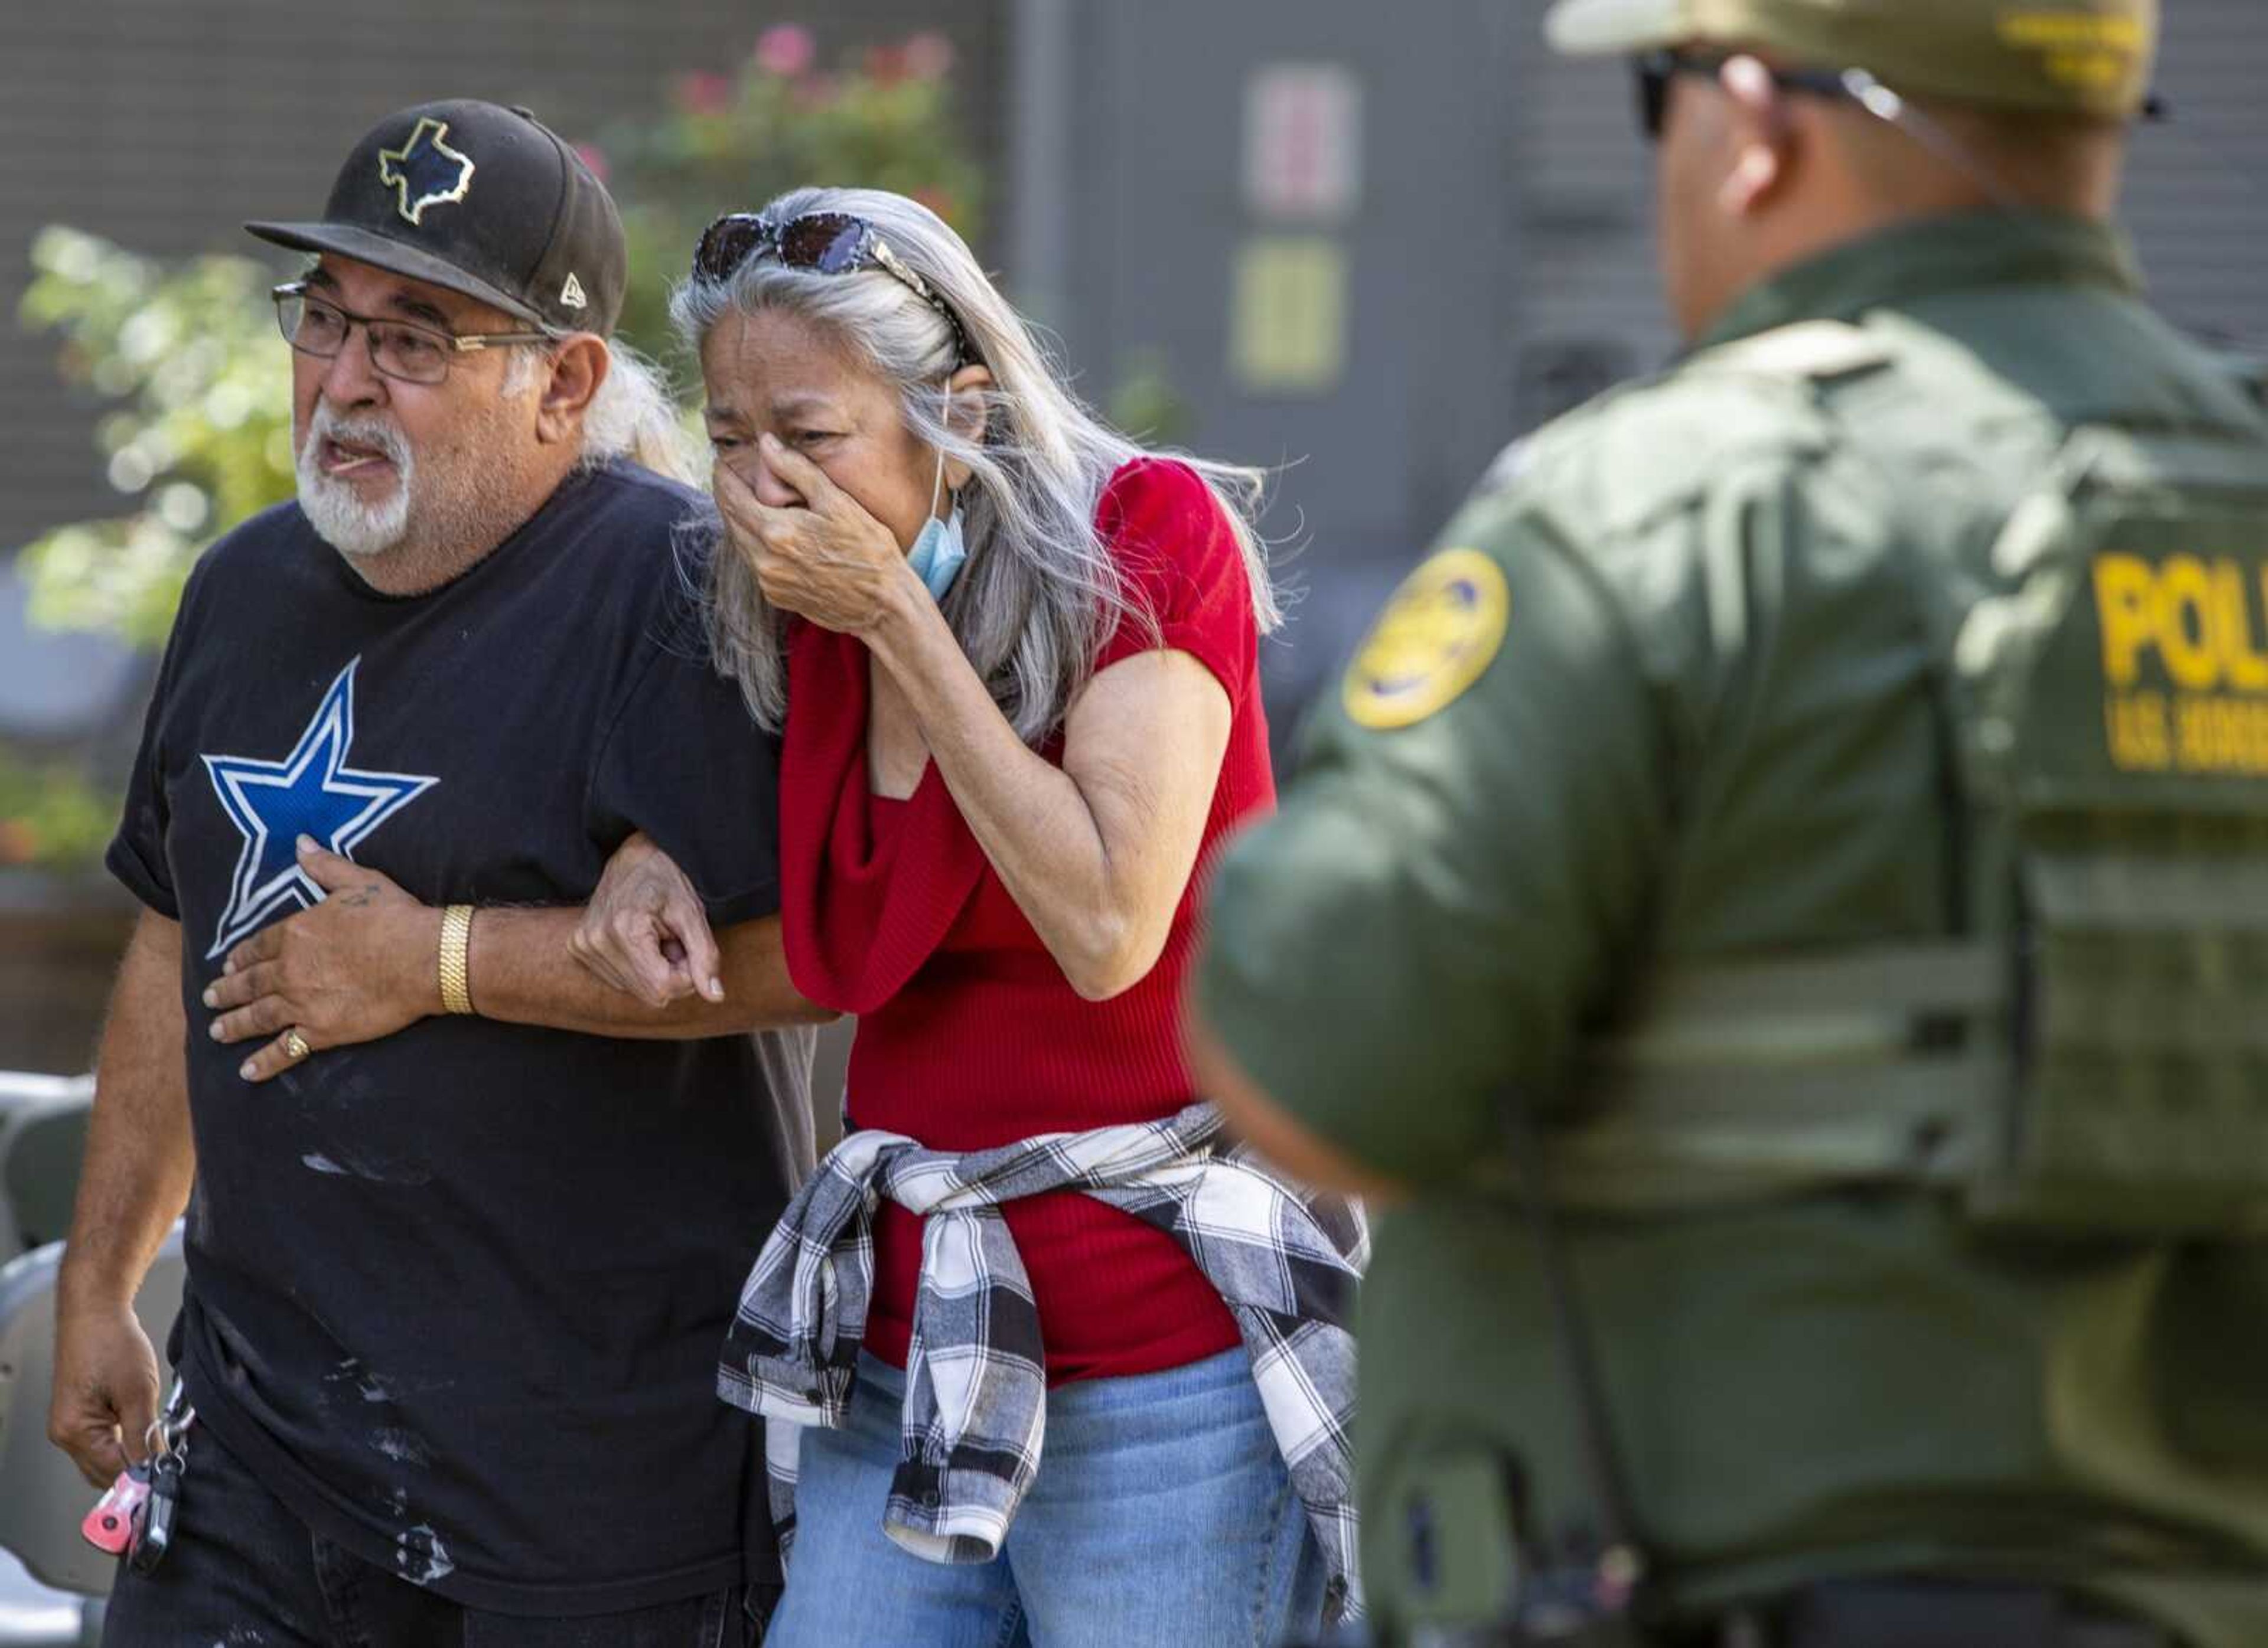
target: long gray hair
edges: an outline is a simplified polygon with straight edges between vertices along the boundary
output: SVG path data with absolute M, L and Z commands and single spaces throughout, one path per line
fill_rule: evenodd
M 1124 621 L 1155 627 L 1155 615 L 1134 609 L 1094 519 L 1104 486 L 1123 464 L 1150 454 L 1086 408 L 957 234 L 924 206 L 895 194 L 865 189 L 802 188 L 780 196 L 762 210 L 777 222 L 821 210 L 860 217 L 954 311 L 993 385 L 973 394 L 984 414 L 982 436 L 973 440 L 946 425 L 946 380 L 960 364 L 951 326 L 905 283 L 880 269 L 838 276 L 787 269 L 771 256 L 751 257 L 726 278 L 693 277 L 673 295 L 672 318 L 682 340 L 696 355 L 714 326 L 731 313 L 788 313 L 828 329 L 897 389 L 907 428 L 970 472 L 961 496 L 968 560 L 941 606 L 950 629 L 1019 736 L 1036 746 L 1057 727 L 1091 673 L 1099 644 Z M 743 561 L 719 542 L 702 570 L 712 648 L 720 671 L 736 679 L 757 722 L 777 732 L 787 713 L 783 621 Z M 1255 469 L 1181 457 L 1202 476 L 1219 503 L 1243 555 L 1258 628 L 1266 634 L 1282 621 L 1255 525 L 1265 477 Z
M 608 339 L 608 374 L 584 413 L 579 467 L 593 468 L 615 459 L 624 459 L 674 480 L 694 485 L 701 478 L 691 441 L 679 416 L 665 371 L 620 340 Z M 527 393 L 537 385 L 544 365 L 556 353 L 556 346 L 515 350 L 500 390 L 508 398 Z

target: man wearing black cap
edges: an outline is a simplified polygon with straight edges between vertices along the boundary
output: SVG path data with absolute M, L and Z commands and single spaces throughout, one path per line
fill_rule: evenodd
M 674 540 L 700 499 L 648 466 L 669 461 L 671 414 L 652 375 L 608 341 L 623 295 L 625 246 L 612 201 L 570 148 L 526 113 L 467 100 L 412 107 L 382 121 L 348 158 L 320 222 L 250 225 L 316 261 L 275 294 L 292 364 L 299 497 L 237 528 L 202 559 L 182 599 L 109 865 L 146 907 L 123 967 L 103 1049 L 85 1175 L 61 1287 L 54 1438 L 99 1482 L 170 1432 L 187 1452 L 168 1504 L 172 1538 L 122 1572 L 108 1624 L 111 1642 L 714 1643 L 743 1637 L 777 1579 L 753 1432 L 711 1394 L 714 1361 L 740 1277 L 808 1159 L 808 1035 L 732 1034 L 808 1019 L 779 965 L 771 815 L 777 756 L 707 658 Z M 325 899 L 423 924 L 419 980 L 432 1015 L 318 1062 L 300 1028 L 276 1026 L 282 1077 L 266 1086 L 212 1033 L 211 988 L 238 946 Z M 718 935 L 723 994 L 652 1012 L 586 978 L 567 952 L 573 909 L 633 830 L 694 870 Z M 188 1283 L 170 1349 L 193 1421 L 153 1428 L 158 1368 L 129 1306 L 136 1284 L 186 1200 Z

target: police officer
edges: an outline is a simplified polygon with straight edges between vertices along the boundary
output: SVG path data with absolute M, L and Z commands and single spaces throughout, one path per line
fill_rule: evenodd
M 1561 0 L 1547 26 L 1565 51 L 1630 55 L 1659 153 L 1662 267 L 1690 353 L 1667 376 L 1612 394 L 1507 454 L 1381 616 L 1316 724 L 1280 815 L 1232 850 L 1216 879 L 1196 1018 L 1209 1089 L 1260 1146 L 1312 1180 L 1391 1192 L 1364 1302 L 1361 1484 L 1366 1584 L 1387 1643 L 1573 1639 L 1855 1648 L 2268 1644 L 2268 430 L 2226 371 L 2152 315 L 2110 216 L 2156 43 L 2153 0 Z

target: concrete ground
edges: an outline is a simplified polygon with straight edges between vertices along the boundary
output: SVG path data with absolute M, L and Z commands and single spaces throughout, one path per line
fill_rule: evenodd
M 0 1648 L 76 1648 L 83 1643 L 90 1648 L 99 1639 L 99 1620 L 82 1617 L 88 1613 L 88 1599 L 49 1589 L 39 1584 L 12 1554 L 0 1550 Z

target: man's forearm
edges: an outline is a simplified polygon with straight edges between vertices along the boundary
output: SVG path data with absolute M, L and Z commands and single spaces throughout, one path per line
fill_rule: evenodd
M 803 998 L 788 978 L 777 916 L 728 927 L 716 935 L 725 996 L 717 1002 L 693 996 L 658 1009 L 598 979 L 575 960 L 568 945 L 583 913 L 572 909 L 517 909 L 482 908 L 474 919 L 469 944 L 469 992 L 476 1012 L 491 1019 L 581 1033 L 637 1039 L 696 1039 L 826 1020 L 834 1015 Z
M 446 1010 L 439 976 L 446 912 L 420 902 L 383 874 L 302 843 L 300 864 L 327 894 L 321 902 L 263 929 L 238 945 L 203 996 L 216 1037 L 227 1045 L 254 1043 L 241 1069 L 247 1081 L 270 1080 L 315 1052 L 377 1041 Z M 693 993 L 664 1007 L 618 989 L 585 967 L 571 944 L 586 912 L 576 908 L 487 908 L 473 914 L 465 960 L 472 1010 L 490 1019 L 615 1038 L 693 1041 L 832 1018 L 804 999 L 788 979 L 778 920 L 769 918 L 730 927 L 715 938 L 721 994 Z
M 78 1307 L 110 1307 L 131 1299 L 170 1225 L 184 1210 L 194 1173 L 194 1152 L 188 1112 L 184 1015 L 180 997 L 180 936 L 178 923 L 145 910 L 129 944 L 114 990 L 99 1054 L 96 1092 L 71 1231 L 59 1280 L 59 1310 L 65 1314 Z

